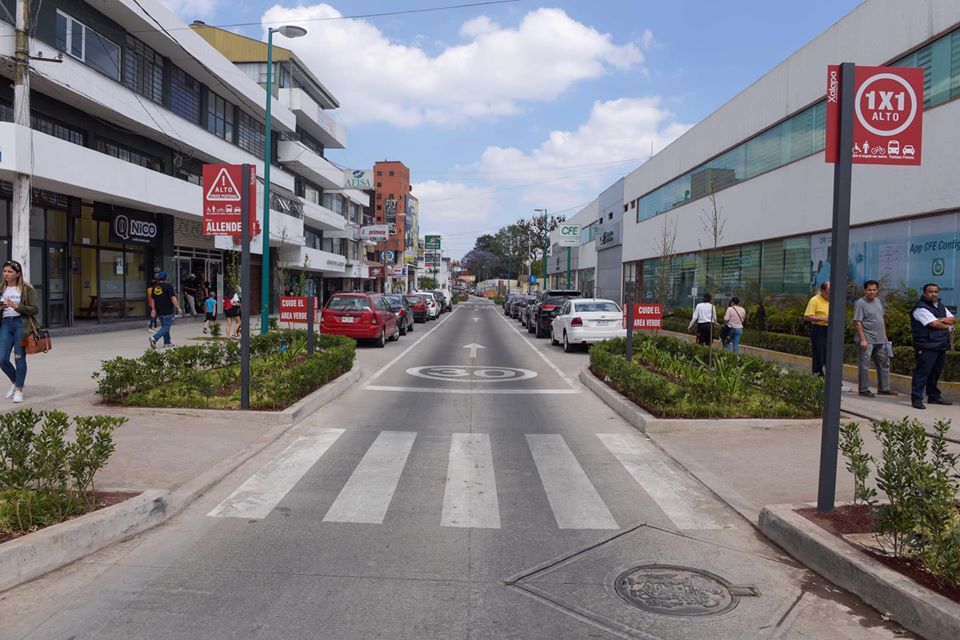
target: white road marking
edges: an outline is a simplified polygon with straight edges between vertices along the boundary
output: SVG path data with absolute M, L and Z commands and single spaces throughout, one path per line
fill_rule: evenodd
M 485 349 L 486 347 L 477 343 L 470 343 L 472 344 L 462 346 L 465 349 L 470 349 L 470 358 L 476 358 L 477 353 L 478 349 Z
M 441 520 L 441 526 L 500 529 L 500 514 L 489 434 L 454 433 L 452 437 Z
M 413 432 L 382 431 L 359 463 L 323 519 L 328 522 L 382 523 L 396 488 L 417 434 Z
M 547 358 L 547 356 L 543 353 L 526 337 L 503 316 L 499 314 L 497 314 L 517 335 L 533 349 L 555 372 L 560 377 L 573 389 L 577 388 L 576 384 L 569 378 L 563 372 L 560 368 Z
M 654 447 L 649 444 L 638 434 L 597 434 L 597 436 L 625 468 L 641 487 L 649 494 L 678 529 L 691 530 L 720 529 L 724 528 L 697 505 L 702 502 L 701 493 L 682 478 L 660 460 Z
M 382 367 L 377 371 L 368 379 L 366 384 L 368 385 L 381 376 L 385 372 L 437 329 L 445 322 L 456 312 L 456 307 L 453 312 L 449 313 L 446 318 L 441 319 L 434 327 L 421 336 L 412 344 L 403 351 L 397 356 Z
M 527 434 L 526 438 L 550 505 L 558 525 L 561 529 L 618 529 L 618 525 L 572 452 L 559 434 Z
M 462 389 L 440 388 L 429 388 L 394 386 L 371 385 L 363 388 L 367 390 L 376 391 L 452 394 L 469 395 L 573 395 L 581 393 L 579 389 L 540 389 L 518 390 L 486 389 Z
M 343 433 L 345 429 L 322 429 L 311 435 L 298 438 L 283 451 L 265 465 L 211 511 L 207 516 L 216 517 L 265 518 L 302 477 Z

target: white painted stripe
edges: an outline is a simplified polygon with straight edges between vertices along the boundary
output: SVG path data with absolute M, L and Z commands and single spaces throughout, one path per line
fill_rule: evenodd
M 397 362 L 406 355 L 421 342 L 434 332 L 456 312 L 458 308 L 456 306 L 453 312 L 448 313 L 446 317 L 438 321 L 436 325 L 424 334 L 412 344 L 373 374 L 367 381 L 367 385 L 378 378 Z
M 617 529 L 618 525 L 577 460 L 561 436 L 557 434 L 527 434 L 526 438 L 550 505 L 558 525 L 561 529 Z
M 389 506 L 417 434 L 413 432 L 382 431 L 359 463 L 324 518 L 326 522 L 382 523 Z
M 498 314 L 498 316 L 536 353 L 553 369 L 555 373 L 559 376 L 573 388 L 577 388 L 576 384 L 556 365 L 552 361 L 548 359 L 546 355 L 538 349 L 536 345 L 520 332 L 505 316 Z
M 207 515 L 214 517 L 265 518 L 301 478 L 345 431 L 344 429 L 321 429 L 314 434 L 298 438 L 246 481 Z
M 597 436 L 636 481 L 657 504 L 678 529 L 689 530 L 722 529 L 721 525 L 708 515 L 701 506 L 704 502 L 702 492 L 686 481 L 660 460 L 656 449 L 648 443 L 638 434 L 597 434 Z
M 519 390 L 465 389 L 431 388 L 371 385 L 364 388 L 365 390 L 422 393 L 459 394 L 464 395 L 571 395 L 580 393 L 580 389 L 541 389 Z
M 441 526 L 500 529 L 500 514 L 489 434 L 454 433 L 452 437 L 441 520 Z

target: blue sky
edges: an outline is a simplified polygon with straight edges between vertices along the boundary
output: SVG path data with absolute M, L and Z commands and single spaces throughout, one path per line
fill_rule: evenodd
M 309 30 L 307 37 L 283 43 L 296 51 L 342 103 L 335 115 L 348 129 L 348 149 L 328 151 L 331 160 L 352 168 L 368 168 L 378 159 L 401 160 L 410 168 L 416 196 L 420 197 L 421 233 L 442 233 L 445 253 L 457 258 L 470 249 L 476 236 L 533 214 L 534 207 L 573 215 L 600 192 L 731 98 L 858 5 L 855 0 L 809 0 L 803 3 L 750 0 L 672 0 L 572 0 L 548 2 L 530 0 L 425 13 L 335 20 L 329 18 L 463 4 L 471 0 L 354 0 L 311 3 L 210 0 L 162 0 L 188 22 L 199 18 L 213 25 L 298 23 Z M 262 25 L 235 28 L 251 37 L 263 37 Z

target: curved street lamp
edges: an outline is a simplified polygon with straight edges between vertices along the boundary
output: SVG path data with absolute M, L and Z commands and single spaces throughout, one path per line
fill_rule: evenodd
M 272 48 L 273 34 L 278 33 L 289 39 L 305 36 L 308 32 L 305 28 L 295 25 L 281 25 L 283 26 L 268 29 L 266 86 L 266 111 L 264 165 L 263 229 L 262 235 L 261 306 L 261 334 L 267 333 L 269 326 L 270 278 L 270 222 L 269 218 L 270 204 L 270 189 L 271 147 L 271 129 L 272 75 Z M 282 255 L 277 257 L 282 260 Z

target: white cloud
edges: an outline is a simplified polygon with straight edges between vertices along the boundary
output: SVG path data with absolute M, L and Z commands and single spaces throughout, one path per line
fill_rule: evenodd
M 370 22 L 357 19 L 337 20 L 342 14 L 327 3 L 306 7 L 272 7 L 263 16 L 264 24 L 301 23 L 309 32 L 307 37 L 288 42 L 278 37 L 277 42 L 291 47 L 342 102 L 341 116 L 349 123 L 380 121 L 403 127 L 414 127 L 425 123 L 449 125 L 477 118 L 487 118 L 518 113 L 525 103 L 552 101 L 577 82 L 602 76 L 614 69 L 625 70 L 642 64 L 644 59 L 639 43 L 614 44 L 611 37 L 571 18 L 563 10 L 540 8 L 526 14 L 515 28 L 502 27 L 483 16 L 466 21 L 459 32 L 468 42 L 449 47 L 432 57 L 421 48 L 393 41 Z
M 430 225 L 456 225 L 464 223 L 481 223 L 489 219 L 496 208 L 495 198 L 489 189 L 469 186 L 459 182 L 447 182 L 431 180 L 423 182 L 415 182 L 414 193 L 418 199 L 421 211 L 429 210 L 429 216 L 424 216 Z
M 672 113 L 663 107 L 661 98 L 655 97 L 626 98 L 594 103 L 587 121 L 573 131 L 555 130 L 536 148 L 529 152 L 513 147 L 489 146 L 482 154 L 478 162 L 463 169 L 480 172 L 484 176 L 515 184 L 529 183 L 522 196 L 522 201 L 541 206 L 557 206 L 592 199 L 614 179 L 621 177 L 634 169 L 652 153 L 656 153 L 691 127 L 675 121 Z
M 220 0 L 160 0 L 162 4 L 175 13 L 184 21 L 189 22 L 196 18 L 204 18 L 212 16 Z

